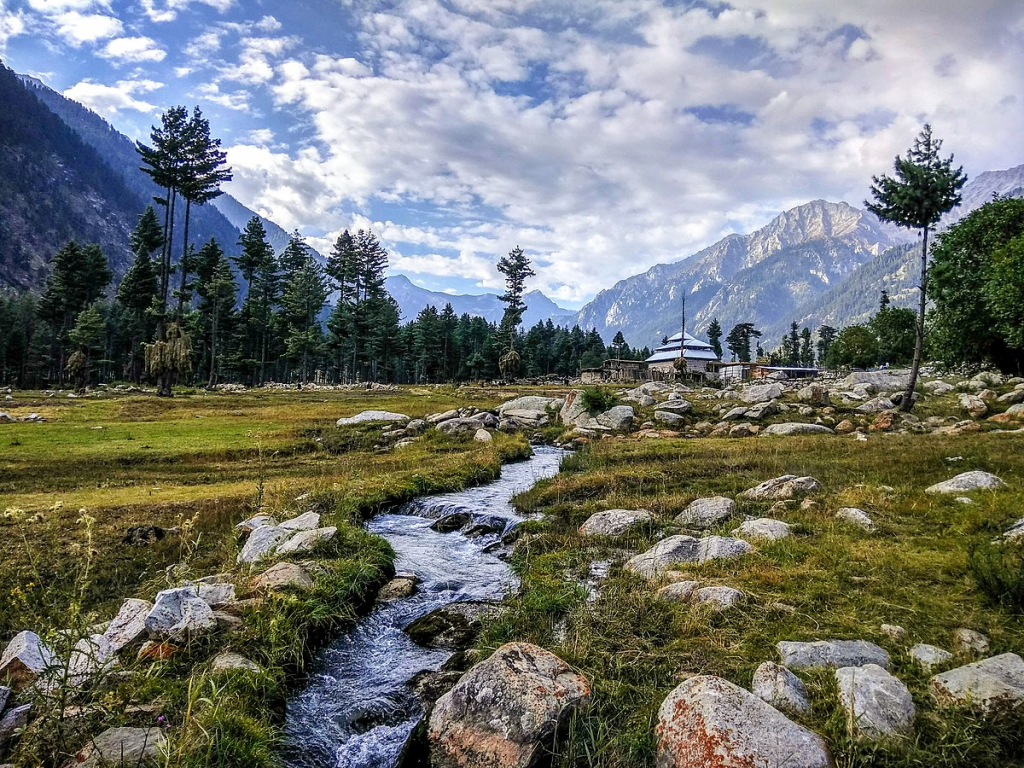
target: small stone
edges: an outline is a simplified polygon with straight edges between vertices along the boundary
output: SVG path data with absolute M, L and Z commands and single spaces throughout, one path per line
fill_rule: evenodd
M 334 539 L 337 533 L 337 528 L 332 526 L 310 530 L 300 531 L 278 547 L 275 554 L 280 556 L 304 553 L 312 551 L 321 545 Z
M 791 535 L 790 525 L 784 522 L 770 518 L 761 518 L 745 521 L 736 529 L 732 531 L 732 535 L 745 538 L 768 541 L 775 541 L 787 538 Z
M 843 667 L 835 671 L 835 677 L 839 687 L 839 701 L 846 711 L 848 731 L 853 735 L 875 739 L 908 733 L 912 728 L 916 713 L 910 692 L 902 682 L 877 664 L 867 664 L 862 666 Z
M 685 603 L 689 602 L 700 585 L 698 581 L 687 580 L 669 584 L 659 589 L 655 593 L 655 598 L 661 601 L 675 603 Z
M 690 503 L 684 510 L 675 517 L 674 522 L 684 526 L 702 529 L 707 529 L 730 517 L 736 513 L 736 503 L 731 499 L 720 496 L 706 498 L 699 498 Z
M 847 419 L 844 419 L 835 426 L 834 431 L 838 434 L 848 434 L 854 432 L 856 429 L 856 425 L 851 421 Z
M 994 490 L 1005 488 L 1006 484 L 996 475 L 982 471 L 969 471 L 958 475 L 951 479 L 934 485 L 926 489 L 926 493 L 932 494 L 947 493 L 958 493 L 976 490 Z
M 90 741 L 79 753 L 80 763 L 78 768 L 97 768 L 108 765 L 138 766 L 158 761 L 166 744 L 166 738 L 159 728 L 136 728 L 120 727 L 108 729 Z
M 216 621 L 211 607 L 203 600 L 199 598 L 197 588 L 189 586 L 165 590 L 158 593 L 154 601 L 154 606 L 145 619 L 146 630 L 151 636 L 161 639 L 177 639 L 200 636 L 216 629 Z
M 260 667 L 249 659 L 237 653 L 226 651 L 215 657 L 211 663 L 211 671 L 214 673 L 221 673 L 239 671 L 251 672 L 256 673 L 260 672 Z
M 307 570 L 298 564 L 287 562 L 282 562 L 276 564 L 263 573 L 254 580 L 254 586 L 258 589 L 265 589 L 273 591 L 290 588 L 302 591 L 308 591 L 314 587 L 314 580 Z
M 799 495 L 815 492 L 821 489 L 821 484 L 815 479 L 811 477 L 798 477 L 794 475 L 784 475 L 764 482 L 740 494 L 740 498 L 758 501 L 767 500 L 791 499 Z
M 383 600 L 390 600 L 407 598 L 415 594 L 419 579 L 414 575 L 410 574 L 408 575 L 398 575 L 382 587 L 378 594 L 378 599 Z
M 2 713 L 12 693 L 11 688 L 1 685 L 0 686 L 0 713 Z
M 845 507 L 839 509 L 836 513 L 836 518 L 855 525 L 869 531 L 873 531 L 875 527 L 874 522 L 864 510 L 852 507 Z
M 953 654 L 935 646 L 926 644 L 917 644 L 910 649 L 909 653 L 912 659 L 922 666 L 925 671 L 930 671 L 935 667 L 945 665 L 954 658 Z
M 26 687 L 52 667 L 60 663 L 59 661 L 36 633 L 29 631 L 22 631 L 11 640 L 0 658 L 0 680 L 6 679 L 14 690 L 20 690 Z
M 288 530 L 297 531 L 306 531 L 315 529 L 319 527 L 321 517 L 318 513 L 310 511 L 281 523 L 278 527 Z
M 723 610 L 743 602 L 746 596 L 742 591 L 728 586 L 709 586 L 697 590 L 692 597 L 692 602 L 696 604 L 702 604 L 717 610 Z
M 614 509 L 598 512 L 590 516 L 581 526 L 579 530 L 583 536 L 619 536 L 625 533 L 653 520 L 653 514 L 648 510 L 635 510 Z
M 907 635 L 907 630 L 901 626 L 888 624 L 883 623 L 880 628 L 881 632 L 890 638 L 899 641 L 905 639 Z
M 983 655 L 988 652 L 990 645 L 989 638 L 985 635 L 975 630 L 967 628 L 957 628 L 953 634 L 953 644 L 954 650 L 958 653 Z
M 218 630 L 229 633 L 238 632 L 244 629 L 244 623 L 242 619 L 232 614 L 222 611 L 214 611 L 214 616 Z
M 891 664 L 888 653 L 876 644 L 862 640 L 829 640 L 809 642 L 779 641 L 777 645 L 783 665 L 789 668 L 798 669 L 838 668 L 876 664 L 887 670 Z
M 137 660 L 142 661 L 147 660 L 152 661 L 169 659 L 178 652 L 179 647 L 171 643 L 154 641 L 150 640 L 145 642 L 140 648 L 137 654 Z
M 489 431 L 483 428 L 479 428 L 474 434 L 474 441 L 481 443 L 490 443 L 493 441 L 493 437 Z
M 753 694 L 780 711 L 792 713 L 804 713 L 809 711 L 811 706 L 804 683 L 784 666 L 768 661 L 758 666 L 754 673 L 751 688 Z

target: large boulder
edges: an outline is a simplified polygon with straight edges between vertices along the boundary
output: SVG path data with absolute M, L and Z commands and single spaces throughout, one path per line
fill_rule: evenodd
M 398 422 L 405 423 L 410 421 L 410 417 L 404 414 L 380 410 L 367 410 L 353 416 L 339 418 L 336 423 L 339 427 L 348 425 L 365 423 L 380 422 Z
M 743 540 L 714 536 L 699 538 L 680 535 L 668 537 L 660 541 L 648 550 L 631 558 L 625 565 L 626 569 L 646 578 L 651 579 L 657 578 L 674 565 L 700 563 L 718 559 L 729 559 L 741 556 L 752 551 L 751 545 Z
M 273 554 L 282 543 L 294 535 L 295 531 L 278 526 L 262 525 L 254 529 L 250 534 L 237 557 L 237 563 L 242 564 L 252 564 Z
M 592 420 L 584 401 L 582 390 L 573 390 L 567 395 L 563 404 L 559 412 L 559 418 L 562 424 L 566 426 L 584 426 Z
M 968 413 L 971 417 L 976 419 L 985 416 L 988 412 L 988 406 L 983 398 L 977 395 L 965 394 L 960 397 L 959 403 L 960 407 Z
M 198 636 L 214 631 L 217 627 L 216 617 L 210 605 L 200 598 L 196 586 L 188 586 L 164 590 L 158 593 L 154 601 L 154 606 L 145 618 L 145 628 L 151 636 L 161 639 L 180 640 Z
M 1012 707 L 1024 707 L 1024 659 L 1013 653 L 1005 653 L 941 673 L 931 678 L 929 686 L 932 695 L 940 706 L 972 706 L 986 712 Z
M 784 390 L 781 384 L 775 383 L 770 384 L 749 386 L 740 391 L 739 398 L 744 402 L 752 404 L 759 403 L 765 403 L 778 398 L 782 396 Z
M 413 641 L 425 647 L 453 650 L 460 650 L 469 646 L 483 627 L 483 621 L 488 618 L 494 618 L 500 615 L 504 609 L 497 603 L 482 601 L 464 601 L 442 606 L 412 621 L 404 630 Z
M 676 412 L 664 410 L 656 410 L 654 413 L 654 419 L 655 421 L 671 427 L 679 426 L 685 423 L 685 418 Z
M 675 522 L 681 525 L 694 528 L 707 529 L 728 518 L 736 513 L 736 503 L 727 497 L 717 496 L 715 497 L 699 498 L 690 503 L 684 510 L 675 517 Z
M 309 511 L 279 524 L 279 528 L 295 531 L 304 531 L 319 528 L 321 516 L 317 512 Z
M 689 413 L 693 410 L 692 404 L 688 401 L 680 397 L 676 399 L 671 399 L 661 403 L 658 407 L 658 411 L 665 412 L 670 412 L 679 415 L 683 415 Z
M 337 535 L 337 529 L 334 525 L 295 533 L 292 537 L 278 547 L 276 551 L 276 555 L 289 555 L 310 552 L 319 546 L 332 540 Z
M 881 397 L 868 400 L 855 408 L 856 412 L 865 414 L 876 413 L 892 410 L 896 407 L 892 399 Z
M 596 417 L 597 423 L 612 430 L 619 431 L 628 429 L 632 424 L 635 414 L 632 406 L 614 406 Z
M 1005 488 L 1006 484 L 996 475 L 982 471 L 969 471 L 960 474 L 948 480 L 933 485 L 926 489 L 926 493 L 933 494 L 956 493 L 978 490 L 994 490 Z
M 755 670 L 751 685 L 752 694 L 781 711 L 793 713 L 804 713 L 809 711 L 811 707 L 805 686 L 801 680 L 784 666 L 769 661 L 763 663 Z
M 776 709 L 749 692 L 721 678 L 710 676 L 697 676 L 684 681 L 669 694 L 660 707 L 657 729 L 657 768 L 828 768 L 832 762 L 824 740 L 813 732 L 793 722 Z
M 22 631 L 12 639 L 0 657 L 0 680 L 8 679 L 10 684 L 16 691 L 30 685 L 38 678 L 60 662 L 37 634 L 30 631 Z
M 845 667 L 859 667 L 868 664 L 875 664 L 885 669 L 890 668 L 890 657 L 884 649 L 873 643 L 861 640 L 829 640 L 809 642 L 779 641 L 777 645 L 783 666 L 794 669 L 837 669 Z
M 830 400 L 829 391 L 823 386 L 819 384 L 811 384 L 797 391 L 797 398 L 800 402 L 805 403 L 813 407 L 826 407 L 830 405 Z
M 908 733 L 912 728 L 916 712 L 910 692 L 902 682 L 880 666 L 872 663 L 861 666 L 843 667 L 835 671 L 840 703 L 846 712 L 848 731 L 853 735 L 875 739 Z
M 759 433 L 763 436 L 784 436 L 814 434 L 826 434 L 830 435 L 835 434 L 833 430 L 826 426 L 817 424 L 793 422 L 771 424 Z
M 619 536 L 654 519 L 652 513 L 647 510 L 633 510 L 614 509 L 598 512 L 590 516 L 580 527 L 580 533 L 585 536 Z
M 871 385 L 877 391 L 896 391 L 905 390 L 909 383 L 910 376 L 908 371 L 871 371 L 869 372 L 854 372 L 849 374 L 843 382 L 844 386 L 851 389 L 857 385 L 866 384 Z
M 434 768 L 527 768 L 535 765 L 551 747 L 573 713 L 587 702 L 591 692 L 588 681 L 556 656 L 541 648 L 527 643 L 511 643 L 501 647 L 489 658 L 470 669 L 451 690 L 438 700 L 430 716 L 427 733 L 431 762 Z
M 522 396 L 506 402 L 499 406 L 498 410 L 499 416 L 505 416 L 510 411 L 526 411 L 539 412 L 544 415 L 547 411 L 559 410 L 563 405 L 565 400 L 559 398 L 553 398 L 538 396 Z
M 103 766 L 140 766 L 158 763 L 166 744 L 166 738 L 159 727 L 147 728 L 117 727 L 108 729 L 91 740 L 79 753 L 79 757 L 85 757 L 77 768 L 99 768 Z
M 799 495 L 815 492 L 821 489 L 821 484 L 815 478 L 807 476 L 801 477 L 793 475 L 784 475 L 764 482 L 741 493 L 740 498 L 756 501 L 773 500 L 785 500 L 793 498 Z

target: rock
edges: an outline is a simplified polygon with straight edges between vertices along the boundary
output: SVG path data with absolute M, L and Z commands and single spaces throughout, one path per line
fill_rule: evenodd
M 988 652 L 990 645 L 988 637 L 982 633 L 968 628 L 957 628 L 953 634 L 953 644 L 954 650 L 958 653 L 983 655 Z
M 0 680 L 5 680 L 16 692 L 30 685 L 41 675 L 61 663 L 36 633 L 29 631 L 22 631 L 12 639 L 0 657 Z
M 823 739 L 809 730 L 795 723 L 758 697 L 721 678 L 710 676 L 694 676 L 677 686 L 661 704 L 657 729 L 657 768 L 828 768 L 832 761 Z
M 99 768 L 106 765 L 127 766 L 138 766 L 159 761 L 166 743 L 166 738 L 158 727 L 147 728 L 117 727 L 108 729 L 90 741 L 78 754 L 81 761 L 77 768 Z
M 739 406 L 731 409 L 722 416 L 723 421 L 729 421 L 742 419 L 747 415 L 748 409 L 746 406 Z
M 0 755 L 2 755 L 7 744 L 11 742 L 17 735 L 19 730 L 23 729 L 28 725 L 32 708 L 32 704 L 25 704 L 17 707 L 13 707 L 6 712 L 0 720 Z
M 850 420 L 844 419 L 837 424 L 834 429 L 835 433 L 840 434 L 848 434 L 855 431 L 856 427 Z
M 755 405 L 747 408 L 744 414 L 744 418 L 750 419 L 754 421 L 759 421 L 765 417 L 773 414 L 781 410 L 781 407 L 776 405 L 773 400 L 771 402 Z
M 633 510 L 614 509 L 594 513 L 580 527 L 579 532 L 585 536 L 619 536 L 654 519 L 652 513 L 647 510 Z
M 237 563 L 242 564 L 252 564 L 273 554 L 281 544 L 295 534 L 294 531 L 277 526 L 262 525 L 256 528 L 250 534 L 237 557 Z
M 283 544 L 278 547 L 275 554 L 282 556 L 309 552 L 321 545 L 334 539 L 337 533 L 337 529 L 334 525 L 322 528 L 299 532 Z
M 893 640 L 900 641 L 906 638 L 907 634 L 907 630 L 900 626 L 883 623 L 880 627 L 882 633 Z
M 499 416 L 504 416 L 509 411 L 528 411 L 539 412 L 543 414 L 550 410 L 557 410 L 563 407 L 564 401 L 560 398 L 553 398 L 538 396 L 522 396 L 506 402 L 500 405 L 498 409 Z
M 875 664 L 887 670 L 890 666 L 889 654 L 876 644 L 861 640 L 830 640 L 826 641 L 805 642 L 779 641 L 777 645 L 783 665 L 789 668 L 806 669 L 856 667 L 868 664 Z
M 937 666 L 942 666 L 951 661 L 955 657 L 951 653 L 935 646 L 926 644 L 917 644 L 910 649 L 909 654 L 913 660 L 922 666 L 926 672 Z
M 916 713 L 910 692 L 902 682 L 876 663 L 860 666 L 843 667 L 834 671 L 838 685 L 840 702 L 847 714 L 847 728 L 852 735 L 876 739 L 908 733 L 912 728 Z
M 784 475 L 764 482 L 740 494 L 740 498 L 757 501 L 768 500 L 780 500 L 791 499 L 798 495 L 815 492 L 821 489 L 821 484 L 815 479 L 809 476 L 799 477 L 792 475 Z
M 834 434 L 834 431 L 827 426 L 816 424 L 793 422 L 773 424 L 760 431 L 762 436 L 783 436 L 813 434 Z
M 655 598 L 661 601 L 676 603 L 684 603 L 689 602 L 700 585 L 698 581 L 679 581 L 665 586 L 659 589 L 655 593 Z
M 826 407 L 831 404 L 828 390 L 820 384 L 811 384 L 797 391 L 797 399 L 801 402 L 805 403 L 813 407 Z
M 614 431 L 619 431 L 627 429 L 631 426 L 635 415 L 632 407 L 628 406 L 614 406 L 614 407 L 602 413 L 596 417 L 597 423 Z
M 234 585 L 226 582 L 215 582 L 213 583 L 199 583 L 195 584 L 199 598 L 205 601 L 213 608 L 221 608 L 236 601 L 236 590 Z
M 278 527 L 288 530 L 295 531 L 306 531 L 315 529 L 319 527 L 321 517 L 318 513 L 310 511 L 282 523 Z
M 959 402 L 961 409 L 965 410 L 973 418 L 977 419 L 987 414 L 988 410 L 988 406 L 982 398 L 976 395 L 963 394 L 960 398 Z
M 567 395 L 564 403 L 559 412 L 559 418 L 562 424 L 566 426 L 584 426 L 593 419 L 588 412 L 584 402 L 582 390 L 574 390 Z
M 699 563 L 717 559 L 728 559 L 741 556 L 752 551 L 751 545 L 743 540 L 714 536 L 699 539 L 688 536 L 671 536 L 660 541 L 647 551 L 633 557 L 626 563 L 625 568 L 648 579 L 656 578 L 671 566 L 680 563 Z
M 926 493 L 932 494 L 949 493 L 959 493 L 976 490 L 994 490 L 1005 488 L 1006 484 L 996 475 L 982 471 L 969 471 L 958 475 L 946 481 L 933 485 L 926 489 Z
M 1019 404 L 1024 403 L 1024 389 L 1017 389 L 1002 395 L 997 398 L 997 402 L 1005 404 Z
M 883 371 L 851 372 L 843 382 L 846 387 L 851 388 L 864 384 L 870 385 L 877 391 L 898 391 L 905 390 L 909 383 L 909 372 Z
M 413 621 L 403 629 L 411 639 L 418 644 L 430 648 L 441 648 L 451 650 L 460 650 L 471 644 L 482 627 L 482 623 L 485 618 L 494 618 L 504 611 L 503 607 L 498 603 L 479 601 L 466 601 L 445 605 Z
M 471 524 L 463 531 L 464 535 L 471 538 L 491 534 L 498 534 L 503 533 L 509 522 L 507 519 L 499 515 L 478 515 L 472 518 Z
M 754 426 L 749 423 L 741 423 L 731 427 L 728 432 L 729 437 L 734 438 L 739 438 L 750 437 L 757 433 L 759 428 Z
M 425 419 L 413 419 L 405 425 L 405 429 L 408 434 L 415 435 L 420 435 L 427 431 L 430 425 Z
M 137 660 L 142 661 L 148 661 L 165 660 L 169 659 L 178 652 L 179 648 L 174 644 L 166 642 L 159 642 L 151 640 L 145 642 L 140 648 L 137 654 Z
M 685 418 L 676 412 L 664 410 L 656 410 L 654 413 L 654 420 L 670 426 L 679 426 L 685 423 Z
M 534 765 L 548 752 L 574 712 L 585 704 L 591 695 L 588 681 L 556 656 L 541 648 L 527 643 L 511 643 L 501 647 L 489 658 L 470 669 L 451 690 L 438 700 L 430 716 L 427 734 L 432 767 L 443 768 L 527 768 Z
M 214 617 L 219 631 L 228 632 L 236 632 L 241 631 L 244 627 L 244 623 L 242 619 L 232 614 L 222 611 L 214 611 Z
M 985 712 L 990 712 L 1008 707 L 1024 707 L 1024 659 L 1014 653 L 1005 653 L 941 673 L 931 678 L 929 685 L 930 691 L 939 706 L 973 706 Z
M 430 528 L 435 531 L 441 533 L 449 533 L 463 528 L 469 524 L 472 520 L 472 514 L 468 512 L 454 512 L 442 516 L 437 520 L 431 524 Z
M 277 526 L 277 521 L 271 515 L 259 514 L 242 522 L 237 524 L 234 528 L 239 532 L 247 534 L 261 526 Z
M 948 426 L 940 427 L 934 430 L 933 434 L 945 436 L 954 436 L 974 432 L 979 432 L 981 429 L 980 425 L 973 421 L 967 420 Z
M 1 714 L 4 710 L 10 697 L 12 692 L 10 688 L 2 685 L 0 685 L 0 712 Z
M 887 410 L 878 413 L 876 417 L 868 427 L 869 431 L 887 431 L 893 428 L 897 416 L 897 412 L 893 410 Z
M 276 564 L 255 579 L 254 584 L 256 588 L 274 591 L 289 588 L 296 589 L 302 591 L 308 591 L 314 587 L 314 580 L 307 570 L 298 564 L 286 562 Z
M 550 416 L 546 411 L 540 410 L 516 409 L 511 409 L 502 413 L 501 424 L 509 424 L 518 428 L 546 426 L 550 421 Z
M 873 521 L 867 513 L 862 509 L 851 507 L 845 507 L 839 509 L 836 513 L 836 518 L 860 527 L 868 531 L 873 531 L 875 527 Z
M 211 671 L 214 673 L 220 673 L 240 671 L 258 673 L 261 671 L 259 666 L 247 658 L 237 653 L 227 651 L 221 653 L 214 658 L 211 663 Z
M 923 385 L 926 391 L 935 396 L 940 396 L 950 392 L 955 388 L 951 385 L 941 380 L 927 382 Z
M 128 546 L 143 547 L 164 539 L 168 533 L 168 529 L 153 525 L 141 525 L 129 527 L 122 539 L 121 543 Z
M 437 429 L 444 434 L 453 435 L 474 433 L 479 429 L 483 428 L 482 422 L 474 418 L 460 417 L 441 422 L 437 425 Z
M 474 434 L 474 441 L 482 443 L 490 443 L 493 441 L 493 437 L 490 432 L 483 428 L 479 428 Z
M 707 529 L 730 517 L 736 513 L 736 503 L 727 497 L 717 496 L 706 498 L 699 498 L 690 503 L 674 520 L 678 524 L 694 528 Z
M 804 683 L 784 666 L 769 661 L 760 664 L 754 673 L 751 688 L 753 694 L 780 711 L 799 714 L 808 712 L 811 706 Z
M 784 522 L 770 518 L 757 518 L 759 519 L 747 520 L 736 529 L 732 531 L 732 535 L 744 538 L 749 538 L 768 541 L 773 541 L 787 538 L 791 535 L 790 525 Z
M 398 575 L 382 587 L 378 594 L 378 599 L 383 600 L 389 600 L 400 599 L 410 597 L 415 593 L 419 578 L 413 574 L 401 574 Z
M 447 411 L 428 415 L 425 420 L 430 424 L 434 424 L 435 425 L 448 420 L 459 418 L 459 411 L 455 409 L 452 409 Z
M 746 387 L 739 393 L 739 399 L 744 402 L 752 404 L 769 402 L 782 396 L 784 390 L 781 384 L 776 383 L 763 385 L 754 385 Z
M 1011 525 L 1011 527 L 1004 532 L 1003 537 L 1010 539 L 1024 539 L 1024 518 L 1021 518 Z
M 855 408 L 855 412 L 866 414 L 875 413 L 892 410 L 894 409 L 895 405 L 889 398 L 874 398 L 863 403 Z
M 115 653 L 141 640 L 146 630 L 145 621 L 146 617 L 153 608 L 153 604 L 144 600 L 128 598 L 122 604 L 117 614 L 107 627 L 103 634 Z
M 410 421 L 410 417 L 403 414 L 380 410 L 367 410 L 350 417 L 339 418 L 336 423 L 339 427 L 348 425 L 375 422 L 406 422 Z
M 68 678 L 72 685 L 79 686 L 92 681 L 98 676 L 116 664 L 116 654 L 110 642 L 104 635 L 94 634 L 78 641 L 69 657 L 67 670 Z
M 148 633 L 155 638 L 175 640 L 203 635 L 216 629 L 216 621 L 211 607 L 199 597 L 197 589 L 190 586 L 169 589 L 159 592 L 154 601 L 154 606 L 145 618 L 145 626 Z
M 696 590 L 692 597 L 692 603 L 706 605 L 717 610 L 722 610 L 733 606 L 743 601 L 746 596 L 742 591 L 728 586 L 710 586 Z

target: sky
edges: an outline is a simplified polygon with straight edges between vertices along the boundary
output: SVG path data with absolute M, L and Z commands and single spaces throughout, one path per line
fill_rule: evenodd
M 969 175 L 1024 164 L 1024 0 L 306 0 L 0 0 L 0 59 L 98 112 L 130 137 L 144 140 L 166 107 L 199 105 L 226 148 L 235 178 L 224 188 L 249 207 L 289 230 L 297 229 L 324 254 L 342 229 L 372 228 L 391 253 L 391 269 L 430 289 L 476 293 L 502 288 L 495 261 L 518 244 L 529 254 L 538 275 L 529 282 L 566 307 L 577 307 L 606 287 L 659 263 L 677 261 L 733 232 L 749 233 L 789 207 L 820 198 L 863 204 L 873 175 L 887 173 L 927 121 Z

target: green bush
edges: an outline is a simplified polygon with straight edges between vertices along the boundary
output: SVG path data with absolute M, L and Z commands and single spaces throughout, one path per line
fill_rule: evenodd
M 1024 610 L 1024 541 L 1011 541 L 982 544 L 973 550 L 969 559 L 969 568 L 980 589 L 994 602 L 1016 610 Z
M 588 387 L 583 390 L 582 395 L 582 401 L 584 405 L 590 413 L 601 413 L 617 405 L 619 401 L 617 396 L 611 391 L 597 387 Z

